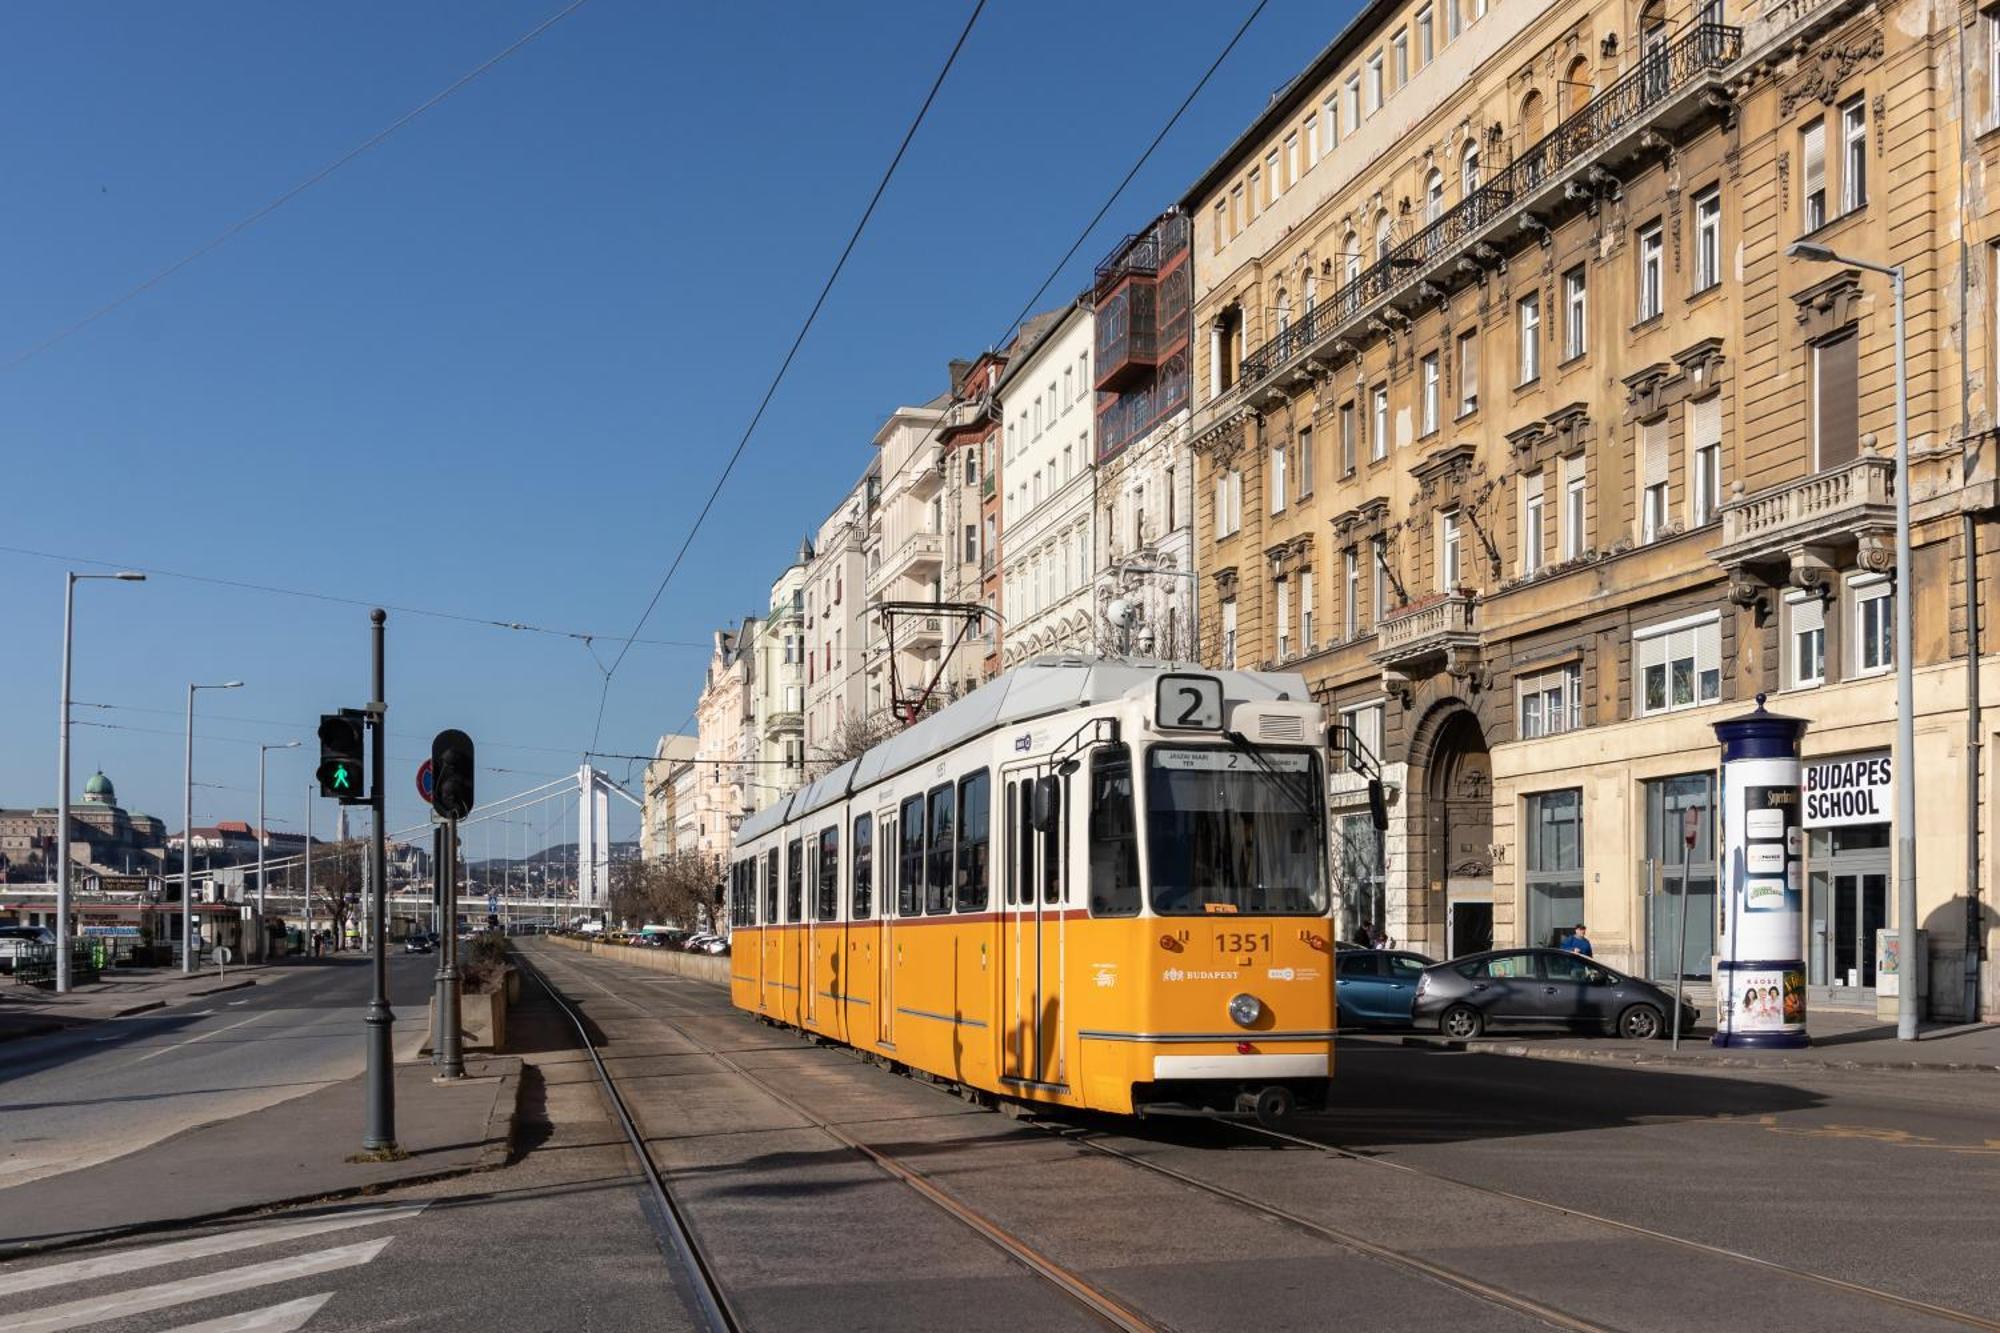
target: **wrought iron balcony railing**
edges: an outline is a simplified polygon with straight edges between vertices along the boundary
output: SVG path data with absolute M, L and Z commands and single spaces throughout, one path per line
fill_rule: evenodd
M 1656 111 L 1732 64 L 1742 52 L 1741 28 L 1701 22 L 1680 37 L 1643 55 L 1637 66 L 1533 144 L 1455 206 L 1337 288 L 1334 293 L 1244 358 L 1238 383 L 1246 391 L 1316 345 L 1342 332 L 1378 303 L 1405 290 L 1439 262 L 1459 254 L 1528 197 L 1650 119 Z

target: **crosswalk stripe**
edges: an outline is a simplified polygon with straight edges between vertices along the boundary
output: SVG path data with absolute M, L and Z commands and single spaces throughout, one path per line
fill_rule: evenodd
M 358 1209 L 308 1220 L 256 1227 L 30 1269 L 0 1276 L 0 1297 L 75 1282 L 87 1282 L 147 1268 L 188 1261 L 259 1246 L 276 1244 L 344 1229 L 402 1220 L 419 1214 L 428 1204 L 420 1203 L 413 1206 Z
M 286 1259 L 207 1274 L 48 1307 L 38 1311 L 0 1319 L 0 1333 L 54 1333 L 268 1285 L 366 1264 L 394 1239 L 382 1238 Z
M 328 1292 L 244 1313 L 175 1327 L 164 1333 L 290 1333 L 306 1324 L 335 1293 Z

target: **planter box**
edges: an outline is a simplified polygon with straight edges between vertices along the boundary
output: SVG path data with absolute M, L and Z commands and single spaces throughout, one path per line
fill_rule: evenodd
M 503 1051 L 506 1035 L 507 996 L 505 992 L 481 994 L 466 994 L 461 991 L 460 998 L 461 1051 L 484 1050 L 494 1052 Z M 430 1035 L 423 1048 L 425 1053 L 436 1052 L 438 1039 L 438 1019 L 434 997 L 430 1005 Z

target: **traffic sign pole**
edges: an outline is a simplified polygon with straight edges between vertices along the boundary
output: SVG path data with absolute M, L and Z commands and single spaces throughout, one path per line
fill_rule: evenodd
M 372 612 L 372 690 L 368 712 L 371 718 L 373 782 L 369 800 L 373 812 L 370 855 L 373 889 L 370 917 L 373 942 L 372 991 L 366 1015 L 366 1080 L 367 1102 L 363 1149 L 387 1155 L 398 1154 L 394 1107 L 393 1016 L 387 997 L 386 904 L 389 886 L 386 870 L 386 785 L 384 779 L 386 744 L 385 633 L 386 611 L 377 607 Z
M 458 846 L 458 820 L 446 818 L 441 825 L 443 854 L 436 869 L 443 905 L 439 949 L 439 967 L 435 977 L 436 1035 L 433 1058 L 441 1070 L 434 1081 L 451 1081 L 464 1078 L 459 972 L 457 956 Z

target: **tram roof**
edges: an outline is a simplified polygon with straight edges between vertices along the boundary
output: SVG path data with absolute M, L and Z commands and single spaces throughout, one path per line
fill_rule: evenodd
M 1003 673 L 965 696 L 743 821 L 736 835 L 739 845 L 848 796 L 855 788 L 870 786 L 993 730 L 1065 711 L 1108 703 L 1150 690 L 1161 673 L 1174 670 L 1197 672 L 1220 679 L 1228 703 L 1311 698 L 1304 676 L 1294 673 L 1257 673 L 1206 669 L 1195 664 L 1073 655 L 1036 657 Z

